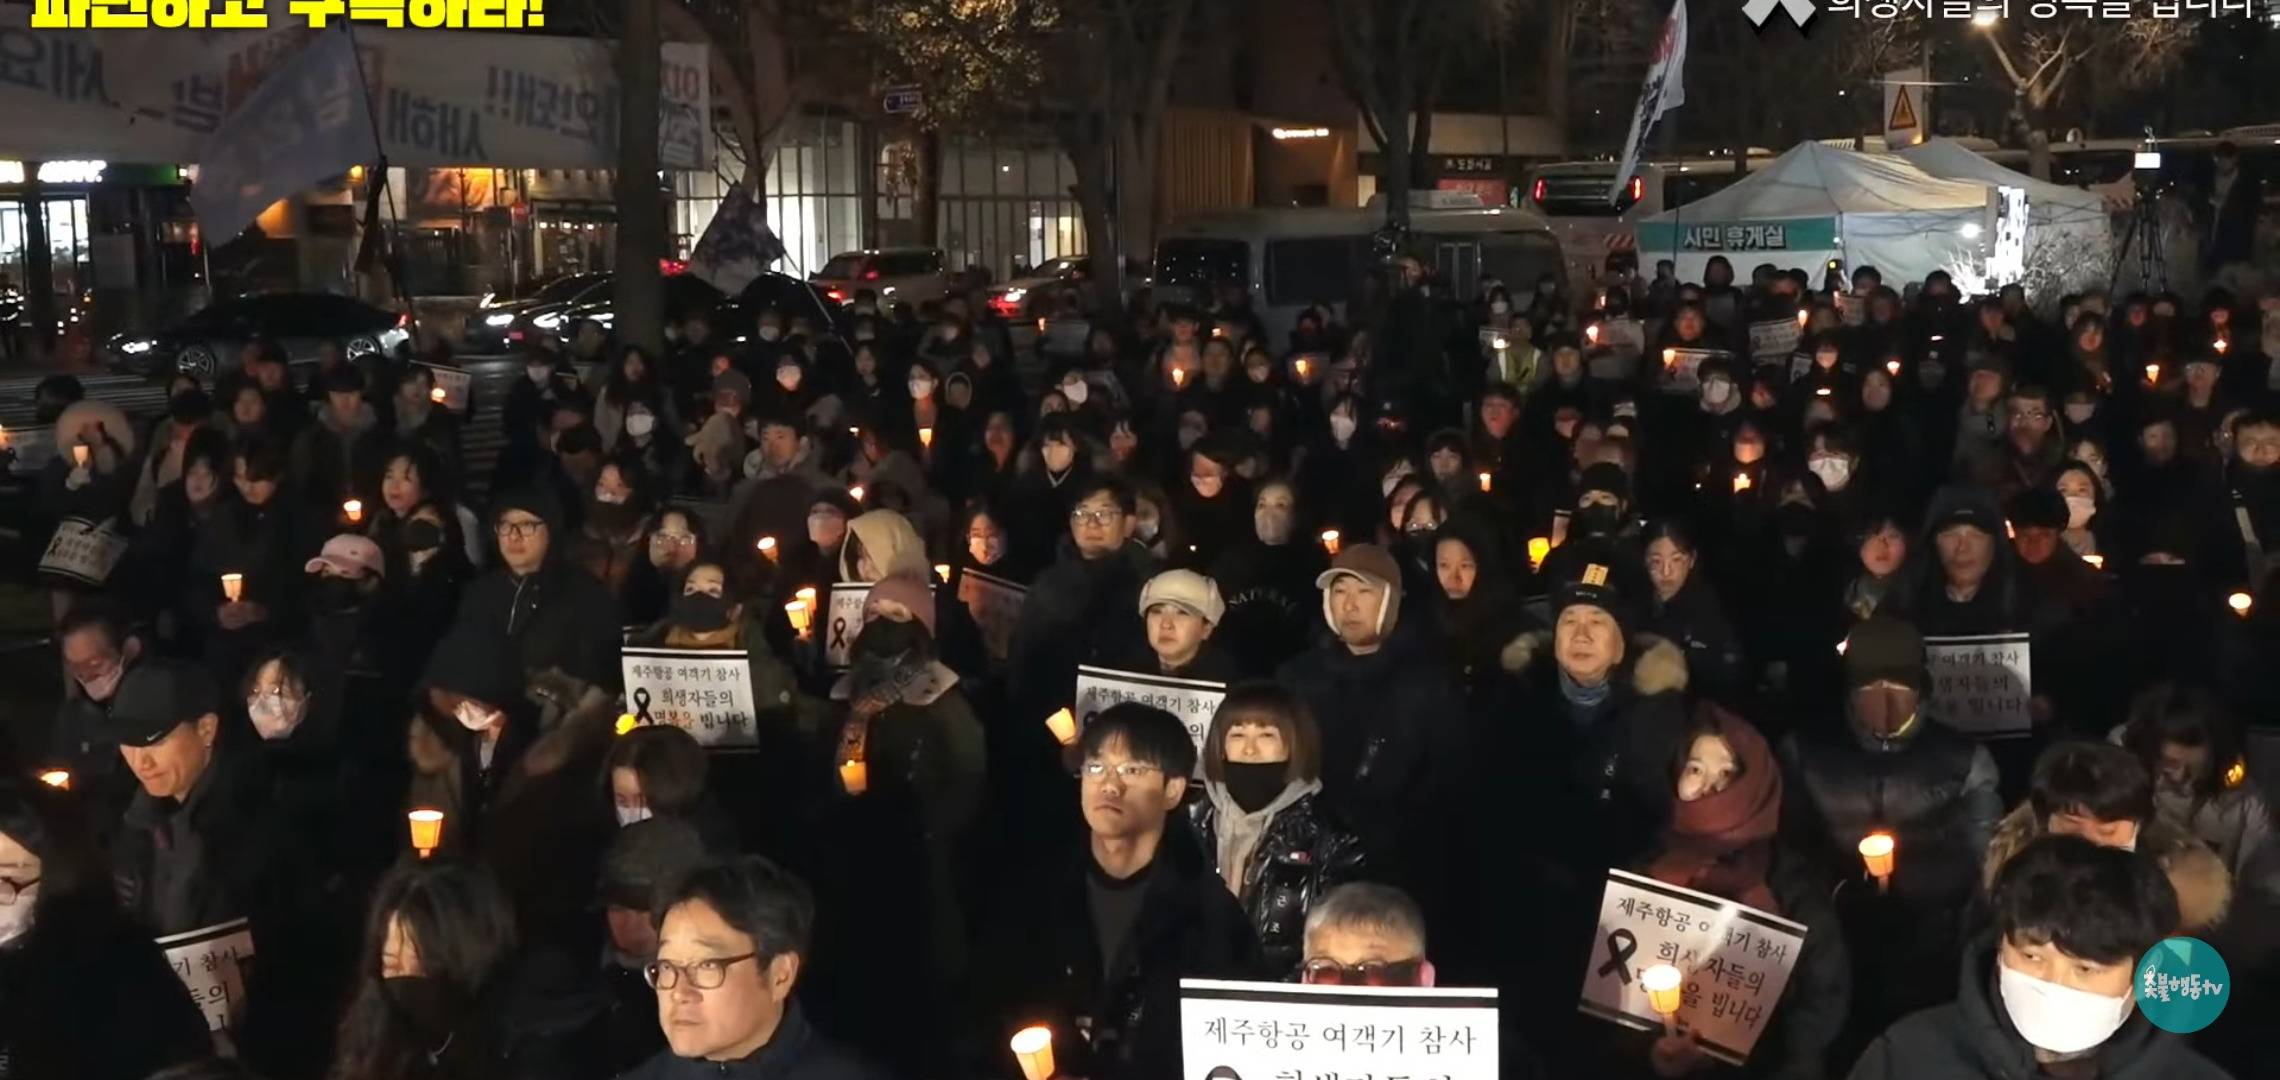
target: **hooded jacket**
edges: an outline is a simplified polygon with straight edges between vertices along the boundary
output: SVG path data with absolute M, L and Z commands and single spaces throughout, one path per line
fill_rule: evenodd
M 926 561 L 925 547 L 912 523 L 899 512 L 884 509 L 868 511 L 851 519 L 848 525 L 850 534 L 860 543 L 862 553 L 868 555 L 881 578 L 901 576 L 930 582 L 933 575 Z M 843 544 L 839 557 L 840 579 L 848 581 L 858 580 L 856 565 L 847 546 Z
M 1225 881 L 1226 869 L 1220 858 L 1222 839 L 1230 823 L 1243 816 L 1264 818 L 1242 868 L 1243 895 L 1237 896 L 1261 941 L 1269 974 L 1278 978 L 1296 969 L 1303 956 L 1305 918 L 1313 903 L 1335 887 L 1363 876 L 1367 860 L 1358 838 L 1334 821 L 1319 794 L 1319 782 L 1291 785 L 1277 801 L 1249 816 L 1230 797 L 1224 784 L 1206 782 L 1203 798 L 1190 802 L 1188 809 L 1206 864 Z
M 343 422 L 327 404 L 314 409 L 315 422 L 302 429 L 291 446 L 291 485 L 316 506 L 335 505 L 352 493 L 368 500 L 377 494 L 377 483 L 389 440 L 370 404 L 360 402 L 355 413 Z
M 1877 1037 L 1854 1066 L 1849 1080 L 1910 1080 L 1936 1077 L 1942 1080 L 2028 1080 L 2039 1075 L 2033 1048 L 2018 1034 L 1993 988 L 1996 945 L 1990 939 L 1972 945 L 1964 955 L 1955 1001 L 1908 1016 Z M 2224 1080 L 2227 1074 L 2192 1049 L 2182 1038 L 2155 1028 L 2135 1010 L 2122 1026 L 2095 1050 L 2098 1080 Z
M 2157 817 L 2141 824 L 2135 850 L 2155 858 L 2176 892 L 2181 925 L 2178 933 L 2201 934 L 2223 922 L 2232 902 L 2232 874 L 2214 852 L 2188 832 Z M 1998 873 L 2011 857 L 2048 831 L 2030 801 L 2017 807 L 1999 823 L 1987 848 L 1982 868 L 1982 887 L 1991 889 Z

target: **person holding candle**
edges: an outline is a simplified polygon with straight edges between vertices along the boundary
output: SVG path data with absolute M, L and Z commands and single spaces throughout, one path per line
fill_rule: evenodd
M 1235 437 L 1228 435 L 1215 435 L 1197 443 L 1184 454 L 1186 476 L 1170 491 L 1170 516 L 1178 522 L 1187 548 L 1169 553 L 1169 561 L 1186 567 L 1207 568 L 1251 532 L 1252 486 L 1234 471 L 1239 454 Z
M 361 369 L 345 363 L 320 377 L 325 400 L 314 409 L 314 419 L 292 441 L 290 482 L 311 506 L 338 507 L 344 498 L 357 497 L 371 500 L 373 480 L 379 474 L 390 436 L 370 404 L 364 400 L 366 382 Z
M 133 627 L 133 613 L 120 598 L 95 593 L 78 599 L 60 622 L 56 633 L 67 684 L 49 733 L 48 761 L 70 772 L 73 788 L 87 804 L 98 825 L 106 829 L 124 808 L 135 785 L 115 748 L 109 726 L 121 682 L 128 670 L 142 660 L 149 645 Z
M 1994 933 L 1965 951 L 1953 1002 L 1908 1016 L 1879 1036 L 1853 1067 L 1850 1080 L 1889 1080 L 1934 1076 L 1973 1080 L 2034 1076 L 2093 1076 L 2106 1080 L 2217 1080 L 2229 1075 L 2177 1037 L 2154 1027 L 2133 1004 L 2133 975 L 2141 957 L 2177 926 L 2178 899 L 2149 861 L 2075 837 L 2048 837 L 2028 845 L 2005 865 L 1992 890 Z
M 283 446 L 259 437 L 239 443 L 233 463 L 237 498 L 224 513 L 216 514 L 192 552 L 189 570 L 176 585 L 178 625 L 193 635 L 218 681 L 234 683 L 254 653 L 298 626 L 304 604 L 304 567 L 329 534 L 324 521 L 287 483 L 288 464 Z M 219 582 L 225 574 L 241 575 L 241 591 L 234 601 Z M 336 502 L 325 507 L 325 513 L 338 509 Z

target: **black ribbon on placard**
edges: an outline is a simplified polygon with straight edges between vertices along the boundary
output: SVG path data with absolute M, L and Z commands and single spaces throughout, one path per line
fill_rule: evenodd
M 834 618 L 831 634 L 830 651 L 841 652 L 848 648 L 846 639 L 847 621 L 844 617 Z
M 1636 953 L 1638 946 L 1635 936 L 1629 929 L 1618 929 L 1608 935 L 1607 942 L 1610 959 L 1596 971 L 1599 976 L 1613 974 L 1627 986 L 1631 979 L 1628 961 Z
M 635 687 L 632 696 L 632 701 L 635 707 L 636 721 L 645 726 L 654 722 L 649 710 L 651 698 L 649 690 L 645 687 Z

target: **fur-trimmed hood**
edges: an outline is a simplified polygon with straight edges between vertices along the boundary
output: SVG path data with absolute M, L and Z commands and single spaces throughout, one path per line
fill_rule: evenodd
M 2202 931 L 2224 921 L 2233 892 L 2231 876 L 2223 861 L 2199 839 L 2172 825 L 2157 819 L 2146 822 L 2140 833 L 2136 850 L 2154 855 L 2177 894 L 2181 921 L 2180 934 Z M 1999 823 L 1988 846 L 1983 866 L 1982 889 L 1991 890 L 1998 873 L 2013 855 L 2047 831 L 2029 801 L 2018 806 Z
M 1686 690 L 1689 676 L 1685 650 L 1673 642 L 1654 634 L 1636 633 L 1628 637 L 1625 658 L 1619 666 L 1619 678 L 1628 679 L 1631 690 L 1641 697 Z M 1503 648 L 1500 661 L 1506 671 L 1515 675 L 1526 675 L 1539 659 L 1548 660 L 1552 657 L 1553 630 L 1536 630 L 1520 634 Z

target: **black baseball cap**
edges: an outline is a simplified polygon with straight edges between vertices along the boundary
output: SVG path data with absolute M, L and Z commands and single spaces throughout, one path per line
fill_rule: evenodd
M 108 726 L 110 738 L 120 745 L 146 748 L 160 743 L 180 725 L 193 724 L 205 716 L 218 713 L 218 698 L 211 678 L 200 667 L 172 660 L 152 659 L 131 666 L 122 679 L 111 707 Z

